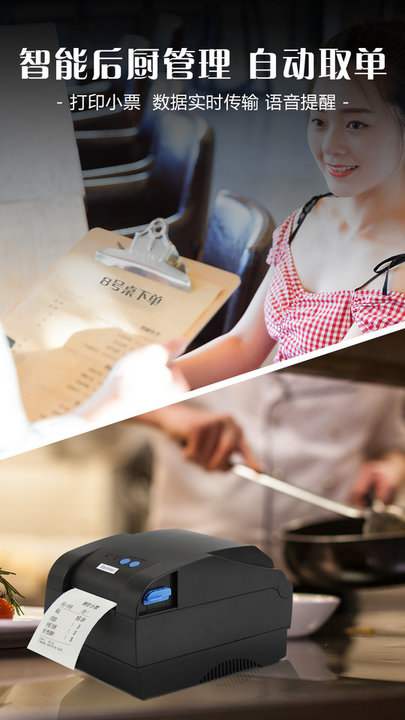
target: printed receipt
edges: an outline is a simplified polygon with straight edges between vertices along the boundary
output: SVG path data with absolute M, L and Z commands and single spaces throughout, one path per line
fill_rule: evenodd
M 117 603 L 79 589 L 73 588 L 63 594 L 48 608 L 30 641 L 28 645 L 28 649 L 69 668 L 74 669 L 80 652 L 89 633 L 100 619 L 111 609 L 117 605 Z

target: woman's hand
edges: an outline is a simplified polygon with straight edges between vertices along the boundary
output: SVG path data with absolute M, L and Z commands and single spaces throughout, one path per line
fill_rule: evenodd
M 376 460 L 371 460 L 364 463 L 358 473 L 351 494 L 351 501 L 356 505 L 360 507 L 365 507 L 370 496 L 380 500 L 386 504 L 392 503 L 398 490 L 405 481 L 405 455 L 399 451 L 393 451 L 388 453 L 381 458 Z
M 108 424 L 132 417 L 149 409 L 174 402 L 189 389 L 187 384 L 178 368 L 173 368 L 171 364 L 174 357 L 184 350 L 184 341 L 175 339 L 164 346 L 153 344 L 128 353 L 118 360 L 103 383 L 93 395 L 76 410 L 75 414 L 93 424 L 98 426 Z
M 208 470 L 225 470 L 229 469 L 230 456 L 234 453 L 240 453 L 247 465 L 259 470 L 258 463 L 245 439 L 241 428 L 235 420 L 228 414 L 210 411 L 187 404 L 180 404 L 161 409 L 144 415 L 139 419 L 159 427 L 171 437 L 183 446 L 182 452 L 185 459 L 196 463 Z

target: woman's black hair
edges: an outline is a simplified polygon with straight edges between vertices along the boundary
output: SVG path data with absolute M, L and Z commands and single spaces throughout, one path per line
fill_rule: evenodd
M 353 26 L 334 35 L 323 46 L 327 48 L 337 48 L 343 50 L 349 50 L 353 59 L 360 48 L 365 48 L 371 52 L 380 47 L 385 56 L 385 74 L 375 74 L 374 81 L 382 98 L 391 105 L 399 121 L 405 124 L 405 22 L 401 20 L 383 21 L 376 20 L 364 24 Z M 320 74 L 318 69 L 314 77 Z M 365 77 L 359 74 L 359 78 Z

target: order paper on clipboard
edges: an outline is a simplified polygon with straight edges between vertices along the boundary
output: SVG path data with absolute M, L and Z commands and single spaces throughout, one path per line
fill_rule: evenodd
M 74 669 L 80 652 L 89 634 L 96 624 L 109 610 L 116 607 L 117 603 L 77 588 L 72 588 L 64 593 L 48 608 L 35 631 L 28 645 L 28 649 L 69 668 Z
M 14 342 L 12 349 L 26 413 L 31 421 L 69 412 L 89 397 L 101 384 L 116 361 L 128 352 L 152 342 L 163 343 L 175 337 L 182 337 L 190 342 L 239 284 L 239 276 L 187 259 L 193 291 L 187 293 L 153 279 L 114 267 L 109 267 L 94 260 L 95 252 L 105 246 L 117 244 L 117 234 L 94 228 L 58 264 L 26 299 L 8 314 L 4 322 L 6 333 Z

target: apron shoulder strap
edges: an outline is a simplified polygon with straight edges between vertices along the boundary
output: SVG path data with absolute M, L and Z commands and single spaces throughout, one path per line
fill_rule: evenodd
M 405 255 L 404 253 L 392 256 L 382 261 L 375 266 L 373 270 L 375 274 L 368 280 L 360 286 L 354 289 L 357 291 L 361 289 L 370 283 L 376 278 L 385 273 L 385 278 L 382 292 L 383 296 L 388 294 L 388 285 L 389 271 L 395 267 L 405 263 Z
M 329 192 L 324 194 L 313 196 L 310 200 L 306 202 L 301 211 L 296 224 L 295 228 L 291 231 L 288 242 L 291 244 L 296 234 L 307 216 L 319 200 L 324 197 L 330 196 L 333 194 Z

